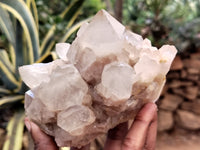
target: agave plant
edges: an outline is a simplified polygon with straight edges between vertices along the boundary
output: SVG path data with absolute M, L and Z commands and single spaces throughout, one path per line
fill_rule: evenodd
M 36 5 L 35 0 L 0 0 L 0 28 L 2 32 L 6 36 L 7 40 L 6 45 L 2 48 L 0 48 L 0 109 L 9 104 L 14 104 L 23 102 L 24 98 L 24 94 L 27 88 L 23 83 L 19 75 L 18 71 L 18 67 L 24 65 L 42 62 L 48 58 L 54 59 L 58 58 L 54 51 L 54 46 L 56 41 L 55 37 L 57 26 L 57 24 L 52 25 L 50 29 L 44 38 L 42 42 L 40 42 L 39 37 L 39 27 L 37 9 Z M 10 120 L 7 126 L 7 137 L 4 145 L 3 150 L 20 150 L 22 146 L 22 141 L 24 124 L 23 123 L 24 114 L 23 109 L 19 109 L 15 114 Z M 64 35 L 57 41 L 64 42 L 80 27 L 84 20 L 75 24 L 74 23 L 81 12 L 84 0 L 75 0 L 58 16 L 62 19 L 68 18 L 68 23 L 63 31 Z

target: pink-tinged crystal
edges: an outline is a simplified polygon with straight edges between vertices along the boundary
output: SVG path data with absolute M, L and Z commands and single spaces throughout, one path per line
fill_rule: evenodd
M 90 23 L 83 24 L 79 30 L 76 38 L 71 45 L 66 43 L 60 43 L 56 45 L 56 50 L 60 58 L 52 62 L 45 64 L 36 64 L 19 67 L 20 76 L 30 89 L 25 95 L 25 108 L 27 116 L 33 121 L 38 124 L 43 131 L 50 135 L 55 137 L 55 140 L 58 146 L 67 146 L 80 147 L 89 143 L 98 136 L 106 132 L 110 129 L 121 123 L 134 118 L 139 109 L 147 102 L 155 102 L 159 97 L 165 82 L 166 75 L 177 52 L 175 46 L 165 45 L 159 49 L 152 47 L 150 40 L 144 39 L 139 35 L 125 29 L 126 28 L 105 11 L 101 9 Z

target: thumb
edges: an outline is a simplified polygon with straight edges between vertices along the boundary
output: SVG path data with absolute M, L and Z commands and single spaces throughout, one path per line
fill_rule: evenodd
M 25 118 L 25 124 L 29 132 L 30 132 L 34 142 L 35 146 L 35 150 L 59 150 L 59 149 L 56 145 L 56 144 L 52 138 L 44 133 L 40 129 L 36 124 L 32 122 L 27 118 Z

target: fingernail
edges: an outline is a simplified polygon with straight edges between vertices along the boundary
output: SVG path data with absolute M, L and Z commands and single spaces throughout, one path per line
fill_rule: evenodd
M 31 124 L 28 118 L 25 118 L 25 125 L 29 132 L 31 131 Z

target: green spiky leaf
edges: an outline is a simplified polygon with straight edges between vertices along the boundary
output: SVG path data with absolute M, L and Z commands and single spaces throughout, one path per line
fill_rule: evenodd
M 15 114 L 10 120 L 7 127 L 7 135 L 6 140 L 3 147 L 3 150 L 21 150 L 22 146 L 23 135 L 24 125 L 24 111 L 20 110 L 22 111 L 17 111 Z
M 23 29 L 24 33 L 26 36 L 27 43 L 28 47 L 29 55 L 30 62 L 32 63 L 37 60 L 39 56 L 38 51 L 39 53 L 39 46 L 38 31 L 32 15 L 30 10 L 28 8 L 24 1 L 20 0 L 1 0 L 0 3 L 0 7 L 1 7 L 10 12 L 13 16 L 17 18 L 21 25 Z

